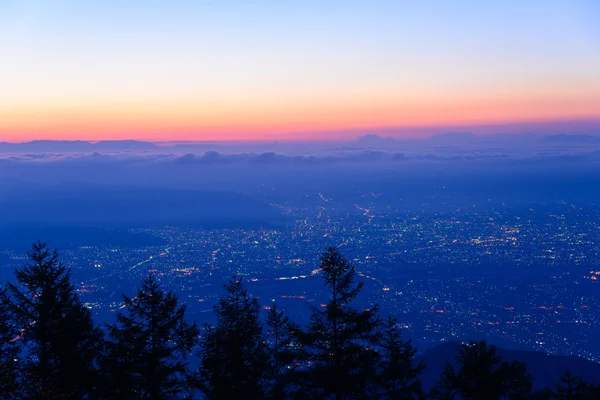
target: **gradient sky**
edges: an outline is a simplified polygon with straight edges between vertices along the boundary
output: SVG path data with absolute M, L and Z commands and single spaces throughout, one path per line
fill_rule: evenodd
M 600 2 L 596 0 L 411 1 L 345 0 L 260 1 L 96 0 L 0 0 L 0 140 L 65 139 L 99 140 L 104 139 L 193 140 L 338 138 L 353 132 L 396 127 L 402 136 L 424 135 L 460 126 L 476 132 L 479 127 L 511 125 L 511 133 L 560 122 L 566 133 L 578 133 L 579 121 L 600 121 Z

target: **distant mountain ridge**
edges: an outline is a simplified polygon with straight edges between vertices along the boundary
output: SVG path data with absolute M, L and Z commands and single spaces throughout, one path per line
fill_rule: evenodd
M 498 348 L 498 352 L 504 361 L 520 361 L 526 364 L 528 373 L 532 374 L 534 390 L 541 390 L 547 387 L 553 387 L 558 381 L 560 376 L 568 369 L 574 376 L 581 376 L 585 380 L 592 383 L 600 384 L 600 364 L 580 357 L 572 356 L 561 356 L 551 355 L 541 352 Z M 424 352 L 418 359 L 424 361 L 426 366 L 422 376 L 422 382 L 425 389 L 430 390 L 435 386 L 442 372 L 446 362 L 452 362 L 460 346 L 460 342 L 446 342 Z
M 83 141 L 79 140 L 69 141 L 40 140 L 17 143 L 0 142 L 0 152 L 86 152 L 109 151 L 136 151 L 153 150 L 159 147 L 155 143 L 133 140 L 111 140 L 95 142 Z
M 176 152 L 193 152 L 197 153 L 215 150 L 244 152 L 248 151 L 263 152 L 267 151 L 276 152 L 286 149 L 298 152 L 306 151 L 311 152 L 316 148 L 323 150 L 389 149 L 395 148 L 414 147 L 418 148 L 429 147 L 456 147 L 474 145 L 481 147 L 497 146 L 501 147 L 512 146 L 516 143 L 529 146 L 551 147 L 570 146 L 583 147 L 591 145 L 600 146 L 600 135 L 572 135 L 564 134 L 538 135 L 533 133 L 517 134 L 504 134 L 476 135 L 469 132 L 448 132 L 421 139 L 406 139 L 383 136 L 376 134 L 367 134 L 360 136 L 355 140 L 340 142 L 246 142 L 242 143 L 213 141 L 203 142 L 175 143 L 158 143 L 136 140 L 106 140 L 97 142 L 77 140 L 70 141 L 64 140 L 38 140 L 20 143 L 0 142 L 0 153 L 58 153 L 81 152 L 117 152 L 122 151 L 137 152 L 166 150 Z

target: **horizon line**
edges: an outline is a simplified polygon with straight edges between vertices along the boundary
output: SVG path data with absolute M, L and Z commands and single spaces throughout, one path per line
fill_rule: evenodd
M 510 133 L 477 133 L 466 131 L 449 131 L 424 137 L 404 137 L 384 136 L 379 133 L 368 133 L 350 138 L 329 138 L 322 140 L 311 138 L 283 139 L 252 139 L 248 140 L 236 139 L 210 140 L 151 140 L 131 138 L 115 139 L 37 139 L 21 141 L 9 141 L 1 140 L 0 144 L 9 144 L 14 145 L 45 142 L 83 143 L 92 144 L 111 142 L 134 142 L 152 144 L 159 146 L 195 144 L 236 144 L 240 145 L 249 144 L 272 144 L 283 143 L 287 144 L 300 143 L 335 143 L 358 142 L 362 139 L 370 137 L 377 138 L 383 140 L 392 140 L 402 142 L 416 142 L 427 141 L 437 137 L 442 137 L 448 135 L 460 135 L 464 136 L 488 138 L 500 136 L 524 136 L 547 137 L 557 136 L 590 137 L 595 137 L 600 138 L 600 130 L 596 133 L 546 133 L 532 132 Z
M 104 138 L 91 138 L 81 139 L 65 138 L 60 135 L 56 138 L 35 138 L 36 135 L 22 135 L 35 137 L 28 140 L 11 140 L 17 135 L 0 132 L 0 142 L 16 144 L 44 141 L 85 142 L 94 143 L 112 141 L 135 141 L 159 144 L 178 143 L 271 143 L 277 142 L 290 143 L 328 142 L 333 143 L 358 140 L 362 137 L 371 135 L 403 141 L 414 141 L 427 140 L 433 137 L 453 133 L 470 134 L 474 136 L 518 135 L 536 135 L 540 136 L 559 135 L 585 135 L 596 136 L 600 135 L 600 118 L 589 117 L 576 119 L 538 120 L 492 123 L 448 125 L 444 127 L 438 126 L 381 126 L 290 132 L 282 132 L 276 135 L 267 137 L 260 135 L 254 138 L 239 138 L 233 137 L 220 139 L 216 138 L 194 140 L 187 137 L 183 137 L 170 140 L 165 138 L 157 137 L 153 138 L 152 132 L 116 138 L 112 135 L 108 135 Z M 210 136 L 218 136 L 223 135 L 216 132 Z M 166 133 L 159 136 L 171 136 Z M 9 139 L 2 140 L 3 135 Z

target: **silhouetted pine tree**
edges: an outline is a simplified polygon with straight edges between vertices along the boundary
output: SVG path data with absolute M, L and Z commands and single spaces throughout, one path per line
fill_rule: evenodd
M 191 372 L 188 368 L 187 357 L 197 343 L 199 332 L 195 324 L 188 323 L 185 318 L 186 307 L 178 301 L 177 296 L 172 292 L 164 292 L 159 286 L 154 276 L 150 275 L 144 281 L 136 296 L 132 298 L 123 295 L 127 312 L 117 314 L 117 324 L 108 325 L 108 337 L 105 356 L 102 365 L 108 376 L 109 398 L 128 399 L 146 399 L 159 400 L 172 398 L 189 390 Z
M 201 361 L 199 372 L 199 388 L 207 399 L 264 399 L 263 381 L 266 359 L 266 355 L 262 325 L 259 317 L 260 309 L 258 301 L 249 294 L 242 284 L 242 278 L 232 277 L 225 286 L 226 294 L 214 308 L 217 321 L 216 326 L 205 325 L 205 332 L 201 345 L 201 350 L 199 354 Z
M 288 317 L 283 315 L 283 311 L 279 310 L 275 304 L 267 311 L 267 318 L 265 323 L 266 331 L 266 342 L 267 362 L 265 370 L 265 390 L 267 399 L 278 400 L 289 398 L 293 381 L 294 372 L 296 368 L 296 361 L 299 356 L 298 344 L 294 336 L 299 327 L 290 322 Z
M 334 248 L 330 248 L 322 254 L 320 265 L 325 285 L 329 293 L 329 300 L 323 310 L 314 307 L 307 330 L 299 332 L 300 343 L 305 346 L 304 361 L 309 368 L 301 375 L 303 379 L 303 390 L 309 390 L 314 397 L 325 398 L 333 396 L 337 400 L 355 398 L 369 398 L 372 384 L 375 376 L 377 355 L 373 347 L 377 340 L 377 330 L 378 326 L 377 307 L 361 310 L 352 307 L 353 302 L 363 286 L 363 282 L 354 283 L 356 269 Z
M 600 388 L 585 381 L 584 381 L 582 377 L 573 375 L 567 370 L 560 378 L 558 383 L 555 386 L 554 390 L 549 398 L 559 400 L 575 400 L 600 399 Z
M 143 326 L 131 326 L 125 330 L 121 330 L 113 326 L 108 326 L 108 337 L 100 364 L 103 381 L 101 391 L 101 397 L 105 399 L 118 398 L 125 400 L 139 399 L 145 391 L 144 388 L 146 383 L 139 363 L 141 356 L 145 351 L 145 344 L 143 338 Z
M 420 399 L 425 397 L 424 393 L 421 386 L 420 375 L 425 366 L 422 362 L 415 365 L 414 361 L 414 357 L 417 351 L 411 344 L 410 340 L 404 341 L 396 319 L 389 317 L 382 325 L 382 334 L 379 342 L 378 351 L 379 359 L 378 363 L 377 384 L 379 388 L 378 395 L 378 399 L 399 400 Z
M 23 361 L 26 380 L 24 387 L 28 395 L 37 399 L 81 399 L 93 393 L 97 382 L 96 358 L 101 346 L 102 332 L 94 326 L 90 312 L 81 302 L 70 280 L 70 271 L 60 262 L 56 251 L 51 252 L 44 243 L 37 241 L 29 254 L 30 263 L 22 268 L 14 271 L 19 285 L 8 284 L 8 288 L 13 298 L 12 308 L 17 321 L 22 328 L 22 340 L 26 348 L 26 357 Z
M 527 371 L 527 365 L 523 362 L 514 360 L 510 362 L 503 362 L 500 368 L 500 375 L 502 376 L 503 386 L 503 392 L 501 398 L 504 399 L 528 399 L 531 393 L 533 385 L 531 376 Z
M 526 371 L 526 366 L 522 363 L 517 361 L 509 362 L 503 362 L 497 351 L 495 346 L 489 346 L 483 341 L 460 345 L 459 354 L 455 357 L 456 367 L 452 363 L 447 363 L 437 387 L 433 392 L 434 398 L 443 399 L 486 400 L 509 399 L 525 399 L 530 394 L 532 387 L 532 378 Z
M 13 315 L 9 297 L 6 293 L 5 289 L 0 287 L 0 398 L 8 400 L 22 398 L 20 380 L 20 363 L 18 359 L 20 350 L 20 339 L 19 341 L 20 330 L 17 326 Z

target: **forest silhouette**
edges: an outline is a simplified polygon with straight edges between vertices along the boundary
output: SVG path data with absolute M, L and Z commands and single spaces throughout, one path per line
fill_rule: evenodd
M 123 296 L 124 306 L 117 315 L 115 323 L 96 326 L 89 309 L 82 303 L 71 281 L 70 270 L 61 263 L 58 253 L 39 241 L 32 246 L 27 264 L 15 270 L 15 281 L 0 288 L 0 399 L 8 399 L 199 399 L 390 399 L 454 399 L 477 400 L 518 399 L 600 399 L 600 388 L 566 371 L 553 387 L 533 393 L 532 379 L 524 362 L 504 361 L 495 347 L 483 341 L 461 343 L 453 361 L 447 363 L 433 390 L 424 390 L 420 377 L 426 365 L 416 359 L 417 350 L 409 340 L 405 340 L 397 320 L 392 317 L 382 318 L 378 307 L 362 308 L 356 299 L 364 284 L 357 281 L 355 267 L 335 248 L 329 248 L 322 254 L 319 267 L 328 296 L 327 304 L 313 308 L 309 323 L 305 327 L 294 323 L 275 305 L 269 306 L 265 316 L 257 299 L 248 292 L 241 277 L 232 276 L 225 286 L 225 293 L 214 307 L 216 324 L 199 326 L 186 318 L 186 307 L 173 292 L 162 289 L 154 275 L 149 274 L 133 297 Z M 196 356 L 199 363 L 190 362 Z

